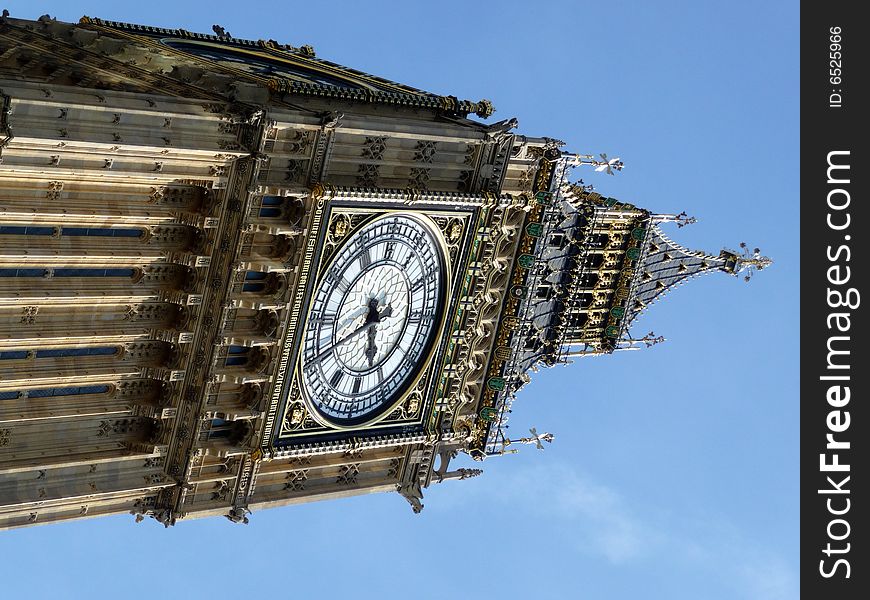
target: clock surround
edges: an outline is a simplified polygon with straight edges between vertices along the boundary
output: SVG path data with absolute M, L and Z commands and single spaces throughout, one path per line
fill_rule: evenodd
M 418 380 L 435 344 L 440 322 L 443 318 L 447 287 L 446 246 L 436 225 L 424 215 L 398 211 L 390 211 L 372 218 L 343 239 L 315 285 L 304 330 L 298 368 L 302 375 L 303 394 L 313 416 L 324 425 L 341 428 L 376 422 L 402 400 L 404 395 Z M 343 232 L 345 221 L 337 220 L 336 229 Z
M 324 186 L 315 190 L 310 217 L 302 226 L 305 243 L 299 274 L 310 282 L 304 295 L 289 298 L 288 309 L 292 313 L 287 328 L 281 333 L 283 350 L 275 377 L 263 443 L 274 452 L 294 454 L 316 447 L 320 451 L 346 447 L 376 439 L 423 439 L 437 429 L 435 391 L 441 383 L 437 373 L 449 341 L 446 335 L 459 305 L 455 290 L 465 274 L 470 247 L 483 216 L 480 196 L 455 194 L 448 199 L 439 195 L 419 194 L 411 204 L 403 196 L 357 188 Z M 365 226 L 390 215 L 401 215 L 420 220 L 432 228 L 444 260 L 444 301 L 435 318 L 434 344 L 420 357 L 421 369 L 401 391 L 388 402 L 389 409 L 372 418 L 350 423 L 340 423 L 320 415 L 306 398 L 304 375 L 301 367 L 305 332 L 315 293 L 326 269 L 348 239 Z

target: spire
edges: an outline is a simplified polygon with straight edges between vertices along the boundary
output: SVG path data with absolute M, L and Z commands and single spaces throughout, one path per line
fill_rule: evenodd
M 756 248 L 750 253 L 745 243 L 740 243 L 741 253 L 724 249 L 716 256 L 688 249 L 676 243 L 663 233 L 657 224 L 671 222 L 681 227 L 695 221 L 683 213 L 677 215 L 654 215 L 650 217 L 650 225 L 641 250 L 630 296 L 626 305 L 626 316 L 623 330 L 650 305 L 673 289 L 691 279 L 708 272 L 719 271 L 734 275 L 744 272 L 747 282 L 753 273 L 772 264 L 772 260 L 760 255 L 760 249 Z

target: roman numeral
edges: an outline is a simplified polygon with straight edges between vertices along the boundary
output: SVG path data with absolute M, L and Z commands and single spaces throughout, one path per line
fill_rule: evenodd
M 411 312 L 408 318 L 408 322 L 413 324 L 422 323 L 429 323 L 433 320 L 434 312 L 430 309 L 425 310 L 415 310 Z
M 352 393 L 354 394 L 358 394 L 361 387 L 362 379 L 361 377 L 355 377 L 354 380 L 352 388 Z
M 330 385 L 334 388 L 336 388 L 344 376 L 344 372 L 339 368 L 330 378 Z
M 349 289 L 350 283 L 347 279 L 344 278 L 343 273 L 340 274 L 333 270 L 330 270 L 325 277 L 325 283 L 327 287 L 336 287 L 342 294 Z
M 363 269 L 367 269 L 372 263 L 372 259 L 371 254 L 369 248 L 364 248 L 360 254 L 360 262 Z
M 385 257 L 387 259 L 392 259 L 393 255 L 394 255 L 396 244 L 395 242 L 389 242 L 386 244 Z
M 309 321 L 309 328 L 315 329 L 321 326 L 331 326 L 335 322 L 337 315 L 334 313 L 322 313 L 312 312 Z

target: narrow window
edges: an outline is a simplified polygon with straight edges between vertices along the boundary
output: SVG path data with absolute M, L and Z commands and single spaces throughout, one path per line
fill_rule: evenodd
M 0 277 L 36 277 L 41 278 L 46 276 L 46 269 L 42 268 L 0 268 Z
M 103 237 L 118 237 L 137 238 L 142 236 L 142 229 L 112 228 L 95 228 L 73 227 L 62 227 L 62 235 L 67 236 L 80 236 Z
M 55 227 L 37 226 L 0 226 L 0 234 L 11 235 L 27 235 L 50 236 L 55 233 Z
M 135 271 L 129 268 L 59 268 L 53 271 L 54 277 L 132 277 Z
M 74 348 L 53 349 L 39 350 L 36 353 L 36 358 L 69 357 L 74 356 L 97 356 L 114 355 L 118 353 L 118 348 L 114 346 L 108 347 Z
M 247 271 L 242 289 L 243 292 L 262 292 L 265 288 L 265 280 L 268 274 L 267 272 L 253 271 Z
M 225 366 L 239 366 L 247 364 L 248 360 L 248 354 L 251 349 L 243 346 L 232 345 L 228 347 L 227 356 L 225 362 Z
M 108 385 L 97 385 L 93 386 L 62 387 L 54 388 L 47 388 L 28 391 L 28 398 L 39 398 L 59 396 L 77 395 L 96 394 L 105 393 L 110 390 Z

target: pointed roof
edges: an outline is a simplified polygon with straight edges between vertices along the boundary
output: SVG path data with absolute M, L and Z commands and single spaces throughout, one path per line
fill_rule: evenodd
M 734 275 L 745 271 L 749 273 L 764 268 L 772 263 L 770 259 L 761 255 L 757 248 L 750 254 L 745 248 L 745 244 L 741 244 L 742 254 L 724 248 L 716 257 L 701 251 L 691 250 L 671 240 L 659 227 L 659 223 L 674 222 L 680 226 L 694 221 L 685 219 L 683 215 L 655 215 L 650 218 L 650 223 L 642 247 L 626 308 L 626 314 L 622 329 L 623 337 L 630 324 L 652 304 L 683 283 L 703 274 L 718 271 Z

